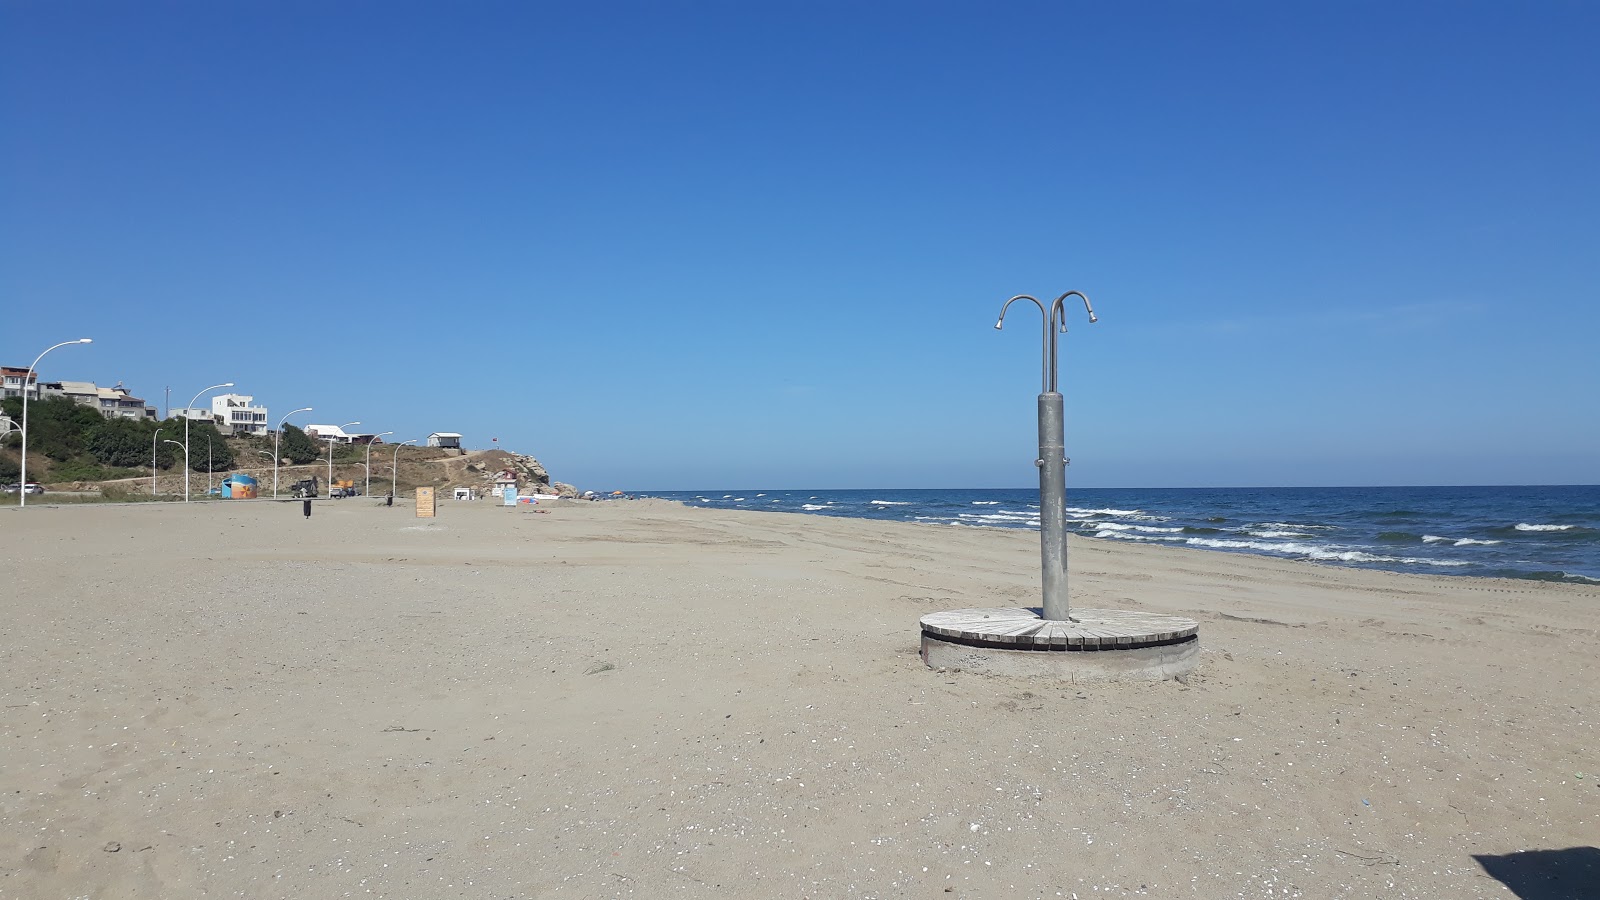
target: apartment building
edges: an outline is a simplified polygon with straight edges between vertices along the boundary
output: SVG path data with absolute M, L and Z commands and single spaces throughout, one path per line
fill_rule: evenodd
M 30 388 L 28 392 L 30 401 L 39 399 L 37 379 L 37 373 L 30 376 L 28 368 L 0 366 L 0 398 L 22 398 L 25 381 Z

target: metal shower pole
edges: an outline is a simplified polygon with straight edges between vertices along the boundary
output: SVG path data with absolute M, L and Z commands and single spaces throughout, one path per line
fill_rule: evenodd
M 1066 331 L 1063 301 L 1073 295 L 1083 298 L 1091 323 L 1098 321 L 1086 296 L 1077 291 L 1070 291 L 1056 298 L 1047 312 L 1043 303 L 1029 295 L 1016 295 L 1006 301 L 994 328 L 1001 329 L 1007 309 L 1018 299 L 1032 301 L 1040 310 L 1043 323 L 1041 391 L 1038 397 L 1038 433 L 1039 455 L 1035 462 L 1040 471 L 1041 513 L 1041 567 L 1043 596 L 1042 619 L 1071 622 L 1068 585 L 1068 561 L 1065 522 L 1065 470 L 1067 463 L 1064 450 L 1064 397 L 1057 389 L 1057 333 Z

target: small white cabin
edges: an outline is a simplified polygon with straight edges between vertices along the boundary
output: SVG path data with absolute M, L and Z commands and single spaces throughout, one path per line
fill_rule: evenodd
M 451 449 L 460 449 L 462 436 L 458 433 L 435 432 L 429 435 L 427 439 L 427 446 L 431 447 Z

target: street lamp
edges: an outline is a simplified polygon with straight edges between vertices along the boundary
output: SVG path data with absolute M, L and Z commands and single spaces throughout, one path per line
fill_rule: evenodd
M 381 437 L 387 435 L 391 435 L 395 432 L 391 431 L 378 434 L 373 436 L 372 440 L 367 443 L 365 464 L 366 472 L 366 482 L 363 496 L 370 496 L 370 458 L 372 442 Z
M 327 485 L 328 495 L 331 499 L 332 494 L 333 474 L 333 461 L 334 435 L 329 435 L 328 479 Z M 355 421 L 339 426 L 339 430 L 342 434 L 344 429 L 354 425 L 362 424 L 358 421 Z
M 27 425 L 29 390 L 34 378 L 34 371 L 39 361 L 48 353 L 60 347 L 75 344 L 85 344 L 92 343 L 92 339 L 84 338 L 65 342 L 51 346 L 41 353 L 30 366 L 23 382 L 23 402 L 21 448 L 21 483 L 19 497 L 19 506 L 26 506 L 27 486 L 26 468 L 27 464 Z
M 402 446 L 415 444 L 417 440 L 409 440 L 396 445 L 394 450 L 391 470 L 392 478 L 390 498 L 396 495 L 397 484 L 397 463 L 398 451 Z
M 213 474 L 214 466 L 212 454 L 212 438 L 208 433 L 208 497 L 213 487 Z
M 274 478 L 273 495 L 275 499 L 278 495 L 278 491 L 279 441 L 282 429 L 288 418 L 295 414 L 302 412 L 312 411 L 311 406 L 294 410 L 284 416 L 274 434 L 273 474 Z
M 157 461 L 156 457 L 157 449 L 157 439 L 162 430 L 159 426 L 155 431 L 152 437 L 152 497 L 156 496 L 157 490 Z
M 184 453 L 184 462 L 185 468 L 187 471 L 189 454 L 188 453 L 188 449 L 186 445 L 173 440 L 168 439 L 161 442 L 172 444 L 179 447 Z
M 1039 456 L 1034 463 L 1040 470 L 1041 510 L 1041 556 L 1043 599 L 1042 618 L 1046 620 L 1071 621 L 1068 599 L 1068 575 L 1065 524 L 1065 472 L 1063 395 L 1057 390 L 1057 333 L 1066 331 L 1063 301 L 1073 294 L 1083 299 L 1091 324 L 1097 320 L 1087 297 L 1078 291 L 1069 291 L 1054 300 L 1048 312 L 1038 299 L 1028 295 L 1017 295 L 1006 301 L 995 327 L 1001 330 L 1006 311 L 1012 303 L 1020 299 L 1031 301 L 1040 309 L 1044 327 L 1042 350 L 1042 383 L 1038 401 L 1038 426 Z
M 185 409 L 185 434 L 183 443 L 185 454 L 185 503 L 189 502 L 189 477 L 190 473 L 188 464 L 189 454 L 189 414 L 192 410 L 200 395 L 204 394 L 217 389 L 234 386 L 233 382 L 228 382 L 208 387 L 197 393 Z

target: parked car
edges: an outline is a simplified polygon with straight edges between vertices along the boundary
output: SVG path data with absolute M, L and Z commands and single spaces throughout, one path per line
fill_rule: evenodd
M 9 484 L 0 485 L 0 493 L 7 494 L 17 494 L 21 488 L 21 484 L 11 483 Z
M 28 483 L 22 486 L 22 493 L 29 495 L 41 495 L 45 493 L 45 489 L 42 484 L 36 483 Z

